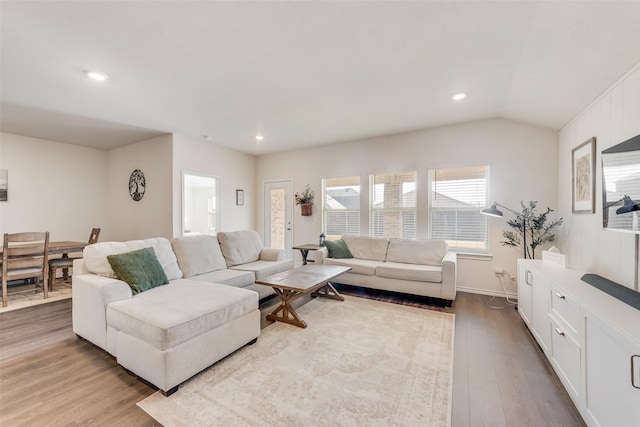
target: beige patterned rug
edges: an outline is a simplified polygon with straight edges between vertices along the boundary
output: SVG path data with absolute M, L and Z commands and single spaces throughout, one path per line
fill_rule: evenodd
M 454 314 L 445 313 L 347 296 L 344 302 L 317 298 L 297 310 L 309 326 L 305 329 L 277 322 L 265 328 L 256 344 L 245 347 L 183 384 L 175 394 L 165 398 L 159 391 L 137 404 L 165 427 L 180 426 L 450 426 L 453 355 Z

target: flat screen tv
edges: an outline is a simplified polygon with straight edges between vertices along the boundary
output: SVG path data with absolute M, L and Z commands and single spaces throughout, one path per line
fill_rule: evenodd
M 634 209 L 639 209 L 640 195 L 640 134 L 634 137 L 602 151 L 603 205 L 603 227 L 609 230 L 620 231 L 640 234 L 640 210 L 634 210 L 630 212 L 618 213 L 626 201 L 628 207 L 631 201 L 635 202 Z M 625 200 L 626 196 L 632 201 Z

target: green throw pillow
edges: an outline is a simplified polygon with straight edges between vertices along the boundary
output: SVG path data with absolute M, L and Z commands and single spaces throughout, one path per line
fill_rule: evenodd
M 353 256 L 349 250 L 344 240 L 340 239 L 340 240 L 329 241 L 329 240 L 325 241 L 325 246 L 327 247 L 329 254 L 329 258 L 339 258 L 343 259 L 348 258 L 353 258 Z
M 152 288 L 169 283 L 166 275 L 158 260 L 153 248 L 150 247 L 122 254 L 107 256 L 108 261 L 114 271 L 117 278 L 127 283 L 131 288 L 134 295 Z

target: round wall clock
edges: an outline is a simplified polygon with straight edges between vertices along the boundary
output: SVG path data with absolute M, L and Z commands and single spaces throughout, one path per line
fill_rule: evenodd
M 146 182 L 144 174 L 140 169 L 135 169 L 131 174 L 129 181 L 129 193 L 131 197 L 135 201 L 140 201 L 143 197 L 145 192 L 146 186 Z

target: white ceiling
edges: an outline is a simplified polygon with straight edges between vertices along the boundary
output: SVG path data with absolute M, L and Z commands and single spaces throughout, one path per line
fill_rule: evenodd
M 290 2 L 138 1 L 91 2 L 77 1 L 14 2 L 1 1 L 1 131 L 107 149 L 165 133 L 209 135 L 211 142 L 254 154 L 259 154 L 388 134 L 499 116 L 558 130 L 640 61 L 640 1 L 409 1 Z M 85 78 L 83 69 L 103 70 L 111 78 L 103 84 Z M 467 92 L 467 99 L 457 103 L 450 98 L 456 92 Z M 254 138 L 259 131 L 265 138 L 260 142 Z

